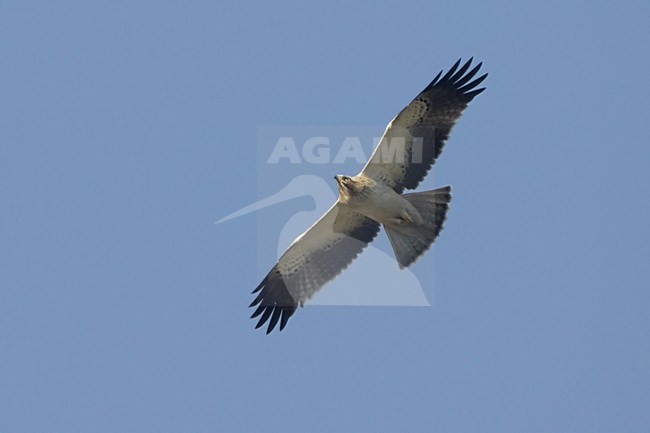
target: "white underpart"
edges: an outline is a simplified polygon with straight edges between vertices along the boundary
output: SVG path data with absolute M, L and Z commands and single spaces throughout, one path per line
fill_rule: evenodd
M 423 219 L 415 207 L 406 200 L 399 194 L 389 187 L 380 183 L 371 182 L 364 187 L 363 193 L 353 196 L 348 200 L 347 205 L 356 211 L 376 221 L 386 225 L 396 225 L 408 223 L 422 224 Z M 359 174 L 352 179 L 358 180 L 364 174 Z

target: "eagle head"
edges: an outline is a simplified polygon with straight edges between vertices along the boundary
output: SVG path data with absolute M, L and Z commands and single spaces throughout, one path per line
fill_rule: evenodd
M 333 177 L 337 181 L 337 185 L 341 198 L 348 198 L 357 194 L 361 192 L 364 188 L 364 184 L 360 181 L 352 177 L 345 175 L 337 175 Z

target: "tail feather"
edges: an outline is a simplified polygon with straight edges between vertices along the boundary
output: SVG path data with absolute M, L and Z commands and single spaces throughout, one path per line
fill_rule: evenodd
M 416 208 L 425 221 L 421 224 L 395 225 L 384 226 L 396 256 L 400 269 L 406 268 L 419 258 L 431 245 L 442 230 L 451 197 L 451 186 L 446 186 L 433 190 L 402 195 Z

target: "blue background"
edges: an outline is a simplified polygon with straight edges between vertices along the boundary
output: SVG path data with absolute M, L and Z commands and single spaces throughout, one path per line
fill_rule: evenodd
M 2 432 L 329 432 L 333 431 L 414 432 L 638 432 L 650 430 L 650 276 L 648 175 L 650 122 L 648 2 L 328 2 L 324 4 L 220 2 L 70 2 L 4 1 L 0 7 L 0 426 Z M 214 226 L 216 219 L 256 200 L 256 128 L 261 125 L 384 125 L 441 69 L 472 55 L 485 62 L 488 89 L 471 104 L 455 131 L 425 188 L 452 183 L 456 193 L 448 222 L 434 254 L 414 265 L 417 276 L 436 285 L 433 308 L 312 307 L 297 312 L 283 333 L 268 336 L 253 330 L 246 306 L 262 274 L 256 271 L 256 216 Z

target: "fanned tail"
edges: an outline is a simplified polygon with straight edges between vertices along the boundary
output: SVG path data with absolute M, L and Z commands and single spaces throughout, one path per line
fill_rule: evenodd
M 416 224 L 384 226 L 394 251 L 400 269 L 408 267 L 428 249 L 442 230 L 451 197 L 451 186 L 446 186 L 433 190 L 402 195 L 407 200 L 413 205 L 424 219 L 422 224 Z

